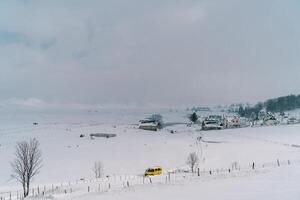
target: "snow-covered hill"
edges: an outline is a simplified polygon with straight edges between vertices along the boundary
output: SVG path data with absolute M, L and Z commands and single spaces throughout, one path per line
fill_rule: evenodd
M 253 162 L 261 169 L 264 164 L 266 168 L 255 172 L 239 173 L 228 175 L 224 178 L 192 179 L 191 181 L 181 180 L 165 184 L 155 184 L 151 186 L 136 186 L 106 193 L 93 191 L 95 192 L 87 194 L 83 192 L 69 196 L 59 195 L 53 197 L 60 199 L 95 199 L 99 197 L 106 199 L 182 199 L 188 196 L 195 198 L 204 195 L 209 199 L 257 199 L 255 195 L 260 195 L 263 199 L 285 197 L 293 199 L 299 194 L 294 190 L 299 183 L 300 168 L 297 164 L 278 168 L 267 168 L 267 164 L 276 163 L 277 159 L 282 163 L 287 164 L 288 160 L 295 162 L 300 159 L 300 125 L 279 126 L 269 127 L 232 129 L 202 132 L 197 125 L 189 127 L 185 125 L 177 125 L 168 127 L 158 132 L 140 131 L 134 123 L 140 119 L 147 116 L 148 112 L 132 113 L 127 115 L 125 111 L 123 114 L 109 113 L 102 114 L 97 113 L 81 115 L 41 115 L 19 116 L 2 119 L 0 131 L 0 193 L 21 189 L 16 181 L 10 179 L 11 168 L 10 163 L 14 157 L 14 150 L 16 142 L 35 137 L 40 141 L 43 155 L 43 167 L 40 174 L 34 180 L 33 187 L 42 186 L 49 186 L 62 183 L 75 182 L 81 179 L 90 180 L 95 178 L 92 170 L 94 162 L 99 161 L 103 162 L 105 175 L 112 177 L 139 177 L 147 167 L 158 165 L 162 166 L 165 172 L 180 168 L 186 169 L 186 160 L 189 153 L 196 152 L 201 160 L 199 165 L 200 171 L 219 170 L 226 170 L 235 165 L 243 169 L 250 169 Z M 167 112 L 165 115 L 169 121 L 184 121 L 185 112 Z M 113 138 L 90 138 L 89 133 L 112 133 L 118 136 Z M 290 184 L 290 192 L 272 193 L 272 184 L 276 188 L 284 187 L 287 192 Z M 39 122 L 39 126 L 34 126 L 31 122 Z M 86 136 L 81 139 L 80 134 L 84 134 Z M 174 130 L 174 134 L 170 134 L 170 130 Z M 199 136 L 203 139 L 198 141 Z

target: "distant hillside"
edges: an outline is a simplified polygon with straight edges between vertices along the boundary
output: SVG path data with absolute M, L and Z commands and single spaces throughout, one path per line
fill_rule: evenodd
M 255 106 L 246 106 L 240 105 L 238 112 L 241 116 L 250 117 L 252 113 L 256 113 L 256 117 L 260 111 L 265 108 L 267 112 L 274 112 L 272 113 L 279 112 L 283 112 L 292 110 L 300 108 L 300 95 L 287 95 L 289 96 L 284 96 L 267 100 L 264 102 L 257 103 Z

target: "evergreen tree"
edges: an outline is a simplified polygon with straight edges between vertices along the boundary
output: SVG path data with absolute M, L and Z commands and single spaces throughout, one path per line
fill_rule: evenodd
M 196 123 L 198 119 L 197 113 L 195 112 L 189 116 L 190 121 L 193 121 L 191 122 Z

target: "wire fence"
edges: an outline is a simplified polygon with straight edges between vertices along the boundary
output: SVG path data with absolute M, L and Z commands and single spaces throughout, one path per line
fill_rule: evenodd
M 276 161 L 263 163 L 257 163 L 253 162 L 243 166 L 239 165 L 236 161 L 227 168 L 203 169 L 197 168 L 193 173 L 189 171 L 179 169 L 171 172 L 167 172 L 162 175 L 156 176 L 130 175 L 116 175 L 103 178 L 65 182 L 58 184 L 44 185 L 31 188 L 28 197 L 56 196 L 69 195 L 75 193 L 84 193 L 95 192 L 102 193 L 117 190 L 121 190 L 126 188 L 130 188 L 134 186 L 154 184 L 169 184 L 178 181 L 198 180 L 206 180 L 210 178 L 216 179 L 222 177 L 234 175 L 235 176 L 246 174 L 254 173 L 263 169 L 268 169 L 300 164 L 300 160 L 281 160 L 277 159 Z M 17 190 L 15 191 L 0 192 L 0 200 L 24 200 L 23 190 Z

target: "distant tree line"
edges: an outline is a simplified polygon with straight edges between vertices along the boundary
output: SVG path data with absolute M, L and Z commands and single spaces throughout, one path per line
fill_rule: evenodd
M 248 106 L 240 105 L 240 106 L 238 110 L 239 115 L 243 117 L 250 117 L 257 116 L 262 109 L 266 109 L 267 112 L 274 112 L 272 113 L 278 112 L 282 113 L 283 112 L 300 108 L 300 95 L 287 95 L 289 96 L 284 96 L 276 98 L 270 99 L 262 103 L 261 102 L 256 104 L 257 105 L 252 106 L 246 105 Z
M 259 114 L 259 113 L 264 107 L 263 103 L 258 103 L 254 106 L 251 106 L 247 105 L 246 107 L 242 105 L 241 104 L 238 110 L 238 114 L 243 117 L 252 118 L 256 118 Z

